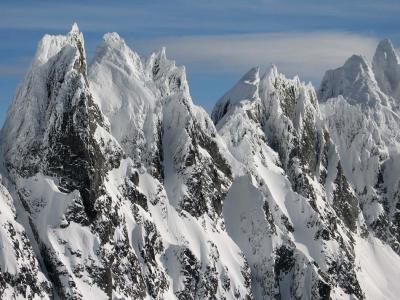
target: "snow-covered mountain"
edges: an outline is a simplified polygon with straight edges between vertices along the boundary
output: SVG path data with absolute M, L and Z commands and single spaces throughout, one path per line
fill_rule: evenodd
M 400 203 L 399 199 L 400 185 L 399 177 L 400 167 L 398 160 L 400 153 L 400 98 L 397 94 L 397 88 L 400 69 L 399 59 L 390 41 L 384 39 L 378 46 L 371 65 L 366 58 L 359 56 L 354 56 L 347 61 L 344 66 L 333 71 L 328 71 L 323 80 L 320 92 L 321 107 L 324 114 L 325 122 L 339 150 L 341 158 L 344 162 L 344 173 L 351 183 L 359 197 L 362 210 L 368 227 L 377 236 L 390 245 L 394 251 L 400 254 Z M 348 82 L 349 86 L 355 86 L 357 91 L 338 87 L 344 82 Z M 358 93 L 362 89 L 365 93 Z M 332 77 L 334 73 L 338 75 Z
M 165 48 L 144 58 L 135 53 L 116 32 L 105 34 L 91 62 L 87 63 L 83 36 L 75 23 L 66 36 L 45 35 L 39 43 L 36 54 L 13 99 L 0 135 L 1 163 L 0 200 L 0 294 L 2 299 L 354 299 L 397 299 L 399 295 L 399 182 L 397 156 L 400 150 L 398 143 L 399 60 L 390 41 L 385 40 L 378 47 L 371 66 L 364 58 L 354 56 L 341 68 L 326 73 L 318 95 L 311 84 L 305 84 L 298 78 L 288 79 L 274 67 L 263 75 L 254 67 L 217 102 L 211 117 L 201 108 L 193 104 L 184 68 L 167 58 Z
M 75 24 L 67 36 L 45 36 L 40 43 L 34 60 L 11 105 L 1 136 L 2 150 L 7 175 L 15 206 L 20 206 L 21 224 L 17 233 L 24 236 L 23 225 L 32 246 L 29 276 L 37 276 L 30 281 L 46 284 L 47 288 L 26 291 L 19 288 L 19 282 L 6 276 L 8 268 L 12 271 L 26 264 L 24 256 L 13 263 L 13 269 L 6 264 L 3 280 L 15 295 L 21 297 L 29 296 L 71 299 L 111 298 L 154 299 L 224 298 L 228 299 L 247 298 L 251 297 L 249 268 L 239 248 L 225 231 L 222 216 L 222 201 L 232 180 L 231 157 L 224 148 L 208 115 L 192 103 L 183 69 L 166 59 L 165 52 L 155 53 L 147 60 L 142 60 L 115 34 L 105 35 L 88 72 L 82 35 Z M 11 205 L 10 197 L 5 197 L 5 205 Z M 30 284 L 28 275 L 23 284 Z
M 256 299 L 270 298 L 300 299 L 309 297 L 313 299 L 351 297 L 364 298 L 363 290 L 357 275 L 357 264 L 355 258 L 356 239 L 366 234 L 364 220 L 359 208 L 358 199 L 343 173 L 338 152 L 323 125 L 315 92 L 312 86 L 302 83 L 298 78 L 288 79 L 273 66 L 270 71 L 260 77 L 258 69 L 251 69 L 235 87 L 220 99 L 213 113 L 218 130 L 233 155 L 246 166 L 250 177 L 247 181 L 241 178 L 235 181 L 231 189 L 241 189 L 235 184 L 246 185 L 243 192 L 231 192 L 225 201 L 227 229 L 231 234 L 248 259 L 252 274 L 252 289 Z M 247 85 L 249 95 L 241 94 L 241 99 L 235 98 L 238 87 Z M 233 219 L 231 211 L 236 206 L 242 209 Z M 257 201 L 253 207 L 248 203 L 240 205 L 240 201 Z M 255 217 L 260 211 L 264 211 L 263 216 Z

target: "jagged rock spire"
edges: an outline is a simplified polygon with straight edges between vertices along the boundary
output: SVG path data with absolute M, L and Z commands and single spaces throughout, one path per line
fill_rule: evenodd
M 71 26 L 70 33 L 69 31 L 70 35 L 72 33 L 80 33 L 80 31 L 77 23 L 75 21 Z
M 392 43 L 389 39 L 384 39 L 377 46 L 375 54 L 373 58 L 372 66 L 374 71 L 377 82 L 382 91 L 389 95 L 397 97 L 400 96 L 400 60 L 398 55 Z

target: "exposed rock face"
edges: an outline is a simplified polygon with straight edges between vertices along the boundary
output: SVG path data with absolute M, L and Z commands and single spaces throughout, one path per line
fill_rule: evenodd
M 288 79 L 275 68 L 260 76 L 259 68 L 252 69 L 218 101 L 211 117 L 192 102 L 184 68 L 167 59 L 165 49 L 143 58 L 129 48 L 117 33 L 109 33 L 104 36 L 90 65 L 86 61 L 83 35 L 75 24 L 66 36 L 45 36 L 41 41 L 31 65 L 13 100 L 0 136 L 2 178 L 0 188 L 0 298 L 62 299 L 396 299 L 400 258 L 394 251 L 398 251 L 400 218 L 397 167 L 398 132 L 396 72 L 397 57 L 389 42 L 382 42 L 375 55 L 373 69 L 362 57 L 353 57 L 341 68 L 327 73 L 319 93 L 323 103 L 321 112 L 315 89 L 298 78 Z

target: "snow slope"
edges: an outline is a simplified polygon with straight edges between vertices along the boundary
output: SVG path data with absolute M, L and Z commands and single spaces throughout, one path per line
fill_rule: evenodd
M 16 220 L 16 210 L 11 195 L 2 183 L 2 178 L 0 177 L 0 246 L 0 276 L 1 294 L 3 299 L 24 299 L 28 297 L 32 299 L 49 299 L 47 293 L 50 289 L 50 284 L 47 280 L 40 266 L 33 247 L 27 235 L 23 225 Z

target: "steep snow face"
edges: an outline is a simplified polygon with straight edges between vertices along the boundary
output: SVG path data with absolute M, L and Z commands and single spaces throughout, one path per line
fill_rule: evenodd
M 23 226 L 16 220 L 17 216 L 12 197 L 2 183 L 2 179 L 0 176 L 0 271 L 0 295 L 5 299 L 21 299 L 25 298 L 36 299 L 49 299 L 48 294 L 50 290 L 50 284 L 46 279 L 39 266 L 39 263 L 35 252 Z
M 352 95 L 358 91 L 359 87 L 357 82 L 348 86 L 348 90 L 336 94 L 321 105 L 325 123 L 329 129 L 332 137 L 338 147 L 344 173 L 351 183 L 359 197 L 364 217 L 368 225 L 380 239 L 390 244 L 394 251 L 399 252 L 399 196 L 399 184 L 398 175 L 399 167 L 396 161 L 400 150 L 399 127 L 400 121 L 397 108 L 398 98 L 393 98 L 395 91 L 389 83 L 395 76 L 395 70 L 398 65 L 398 59 L 389 40 L 384 40 L 378 46 L 374 57 L 373 68 L 373 73 L 358 73 L 359 81 L 367 82 L 376 78 L 380 86 L 374 85 L 372 90 L 367 92 L 358 102 L 354 102 Z M 370 93 L 385 95 L 389 102 L 381 102 L 373 106 L 362 105 L 372 97 Z M 326 85 L 330 85 L 329 76 L 325 76 Z M 323 85 L 320 90 L 325 90 Z M 319 91 L 322 96 L 324 91 Z
M 266 196 L 265 190 L 256 187 L 257 183 L 247 176 L 236 178 L 230 190 L 224 204 L 224 215 L 227 231 L 239 246 L 248 260 L 252 273 L 252 291 L 255 299 L 289 299 L 307 297 L 318 299 L 328 297 L 334 293 L 325 280 L 330 277 L 324 272 L 329 272 L 325 263 L 320 258 L 321 245 L 317 242 L 312 243 L 313 237 L 311 232 L 302 231 L 300 223 L 307 221 L 311 209 L 304 201 L 299 201 L 295 195 L 287 197 L 286 200 L 296 201 L 293 207 L 286 207 L 290 210 L 299 205 L 302 210 L 298 218 L 289 220 L 282 214 L 279 219 L 275 217 L 278 209 L 273 195 Z M 293 239 L 287 228 L 283 226 L 286 221 L 286 226 L 293 226 L 302 232 Z M 279 186 L 279 176 L 274 176 L 275 184 Z M 344 292 L 339 287 L 335 289 Z M 324 274 L 323 278 L 318 274 Z M 289 229 L 292 233 L 294 229 Z
M 184 209 L 194 216 L 198 217 L 206 213 L 212 218 L 217 217 L 221 214 L 222 202 L 227 190 L 231 183 L 232 175 L 231 167 L 228 163 L 228 159 L 223 145 L 218 138 L 213 124 L 205 111 L 192 105 L 190 98 L 186 95 L 177 95 L 167 100 L 163 109 L 163 136 L 164 170 L 165 186 L 170 199 L 175 202 L 176 207 Z
M 228 110 L 216 125 L 220 134 L 235 158 L 246 166 L 247 176 L 236 178 L 226 197 L 223 210 L 227 231 L 242 250 L 249 263 L 252 274 L 252 291 L 256 299 L 275 298 L 289 299 L 297 297 L 323 298 L 327 297 L 340 298 L 339 294 L 360 298 L 364 298 L 356 274 L 354 262 L 354 246 L 352 235 L 361 233 L 364 225 L 355 194 L 343 174 L 336 149 L 322 125 L 316 94 L 312 86 L 302 83 L 298 78 L 288 79 L 277 71 L 276 67 L 272 67 L 270 71 L 262 76 L 256 88 L 257 94 L 239 93 L 242 100 Z M 219 111 L 221 100 L 214 111 Z
M 358 275 L 359 280 L 363 290 L 365 291 L 366 299 L 397 299 L 400 292 L 400 289 L 398 284 L 399 276 L 398 266 L 400 262 L 400 257 L 396 255 L 393 255 L 393 252 L 388 245 L 383 243 L 378 239 L 371 236 L 367 239 L 357 239 L 355 249 L 356 263 L 361 266 L 361 270 Z
M 381 90 L 386 94 L 394 97 L 398 99 L 400 96 L 400 89 L 399 85 L 400 79 L 400 61 L 398 56 L 391 41 L 386 38 L 379 43 L 372 61 L 372 66 L 375 77 L 378 83 Z
M 142 165 L 150 168 L 154 168 L 153 172 L 156 176 L 157 169 L 161 167 L 159 143 L 161 143 L 160 113 L 159 100 L 157 96 L 157 91 L 150 77 L 145 71 L 146 66 L 142 62 L 139 56 L 129 48 L 117 33 L 109 33 L 104 36 L 102 42 L 97 49 L 89 70 L 89 80 L 94 99 L 99 106 L 103 114 L 107 116 L 111 129 L 111 133 L 119 142 L 125 151 L 139 167 Z M 161 172 L 158 177 L 162 176 Z

